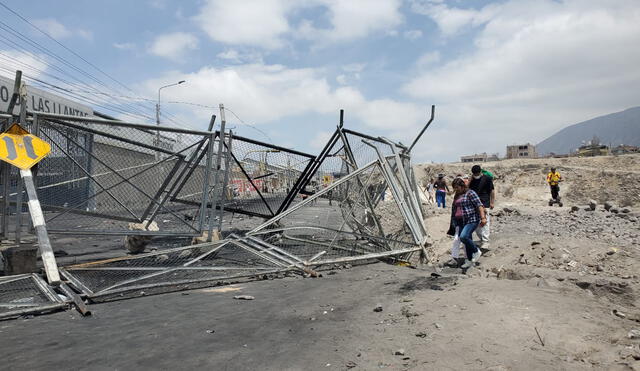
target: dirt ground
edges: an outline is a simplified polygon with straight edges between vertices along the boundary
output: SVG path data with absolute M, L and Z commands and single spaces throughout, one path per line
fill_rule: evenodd
M 639 249 L 640 241 L 640 155 L 603 158 L 505 161 L 486 167 L 496 174 L 497 206 L 492 212 L 492 240 L 476 267 L 467 271 L 440 266 L 447 259 L 452 240 L 446 236 L 450 210 L 427 205 L 427 225 L 432 238 L 435 264 L 411 268 L 378 263 L 325 272 L 322 278 L 293 277 L 260 281 L 91 305 L 93 316 L 83 318 L 73 311 L 0 322 L 0 346 L 4 357 L 0 369 L 99 369 L 334 370 L 468 370 L 640 370 Z M 561 191 L 566 200 L 564 208 L 547 206 L 548 190 L 544 183 L 547 165 L 555 162 L 566 179 Z M 416 175 L 422 178 L 441 172 L 451 175 L 469 171 L 470 164 L 431 164 L 416 166 Z M 233 300 L 238 294 L 255 296 L 255 301 Z M 604 210 L 603 201 L 613 202 L 615 212 Z M 587 206 L 590 199 L 596 200 L 595 211 Z

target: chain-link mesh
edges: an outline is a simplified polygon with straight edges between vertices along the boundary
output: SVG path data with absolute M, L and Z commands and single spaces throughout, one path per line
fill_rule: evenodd
M 36 179 L 39 196 L 43 208 L 49 212 L 45 216 L 50 232 L 101 233 L 144 233 L 145 227 L 132 231 L 128 223 L 156 222 L 160 230 L 152 234 L 197 234 L 201 231 L 200 202 L 194 205 L 176 202 L 173 196 L 179 184 L 182 194 L 203 195 L 202 173 L 204 168 L 200 154 L 210 140 L 205 135 L 176 133 L 164 128 L 156 130 L 90 122 L 69 122 L 50 119 L 40 119 L 37 135 L 51 145 L 51 152 L 38 166 Z M 194 177 L 194 181 L 182 184 L 183 177 L 189 173 Z
M 288 268 L 259 252 L 233 241 L 228 241 L 217 244 L 210 244 L 198 245 L 174 249 L 132 257 L 113 259 L 72 266 L 64 268 L 65 273 L 72 276 L 72 282 L 77 282 L 80 289 L 92 297 L 108 295 L 114 293 L 135 290 L 147 287 L 166 286 L 253 276 L 270 272 L 287 270 Z
M 229 211 L 269 218 L 275 216 L 280 209 L 287 196 L 314 156 L 269 145 L 240 137 L 234 135 L 229 153 L 228 176 L 224 198 L 224 208 Z
M 390 145 L 379 139 L 367 137 L 353 131 L 344 131 L 344 136 L 352 153 L 357 166 L 359 168 L 373 161 L 378 160 L 378 156 L 375 150 L 371 146 L 364 143 L 363 140 L 373 145 L 381 152 L 382 156 L 388 156 L 393 153 Z
M 0 318 L 14 315 L 18 313 L 26 313 L 37 312 L 45 309 L 50 310 L 54 306 L 63 306 L 64 304 L 50 288 L 38 277 L 32 274 L 0 277 Z
M 293 208 L 282 216 L 262 225 L 250 233 L 279 248 L 315 265 L 352 257 L 365 259 L 367 255 L 391 252 L 395 250 L 412 251 L 417 249 L 407 225 L 394 199 L 387 195 L 388 185 L 378 162 L 374 162 L 329 187 Z

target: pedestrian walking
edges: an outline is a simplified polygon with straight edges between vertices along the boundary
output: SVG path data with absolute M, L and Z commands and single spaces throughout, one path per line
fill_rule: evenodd
M 454 196 L 453 215 L 460 228 L 459 235 L 460 240 L 465 247 L 466 259 L 465 263 L 461 267 L 464 269 L 470 268 L 479 259 L 482 254 L 478 247 L 474 243 L 472 235 L 478 226 L 484 226 L 487 222 L 485 210 L 482 202 L 476 193 L 472 190 L 468 188 L 464 181 L 460 178 L 455 178 L 452 184 L 456 196 Z
M 460 252 L 460 245 L 462 244 L 460 240 L 460 231 L 463 224 L 461 209 L 458 207 L 460 202 L 457 202 L 462 194 L 454 192 L 454 196 L 449 229 L 446 233 L 453 237 L 453 241 L 451 251 L 451 260 L 444 264 L 455 269 L 459 266 Z M 468 176 L 465 181 L 462 174 L 459 174 L 456 179 L 462 179 L 466 186 L 468 183 Z
M 446 208 L 446 196 L 449 190 L 446 180 L 444 178 L 444 174 L 438 174 L 438 179 L 434 183 L 434 187 L 436 191 L 436 203 L 439 208 L 442 204 L 442 208 Z
M 559 172 L 557 172 L 555 167 L 551 167 L 546 179 L 546 180 L 549 185 L 552 198 L 549 203 L 549 207 L 550 206 L 557 202 L 562 207 L 561 200 L 559 193 L 560 191 L 559 183 L 563 181 L 562 177 Z
M 493 177 L 487 174 L 491 173 L 486 172 L 478 165 L 474 165 L 472 168 L 472 179 L 468 182 L 469 189 L 473 190 L 479 197 L 485 209 L 485 210 L 494 208 L 495 200 L 495 190 L 493 182 Z M 490 240 L 490 215 L 488 211 L 486 213 L 487 223 L 477 229 L 476 233 L 482 244 L 482 248 L 488 248 Z

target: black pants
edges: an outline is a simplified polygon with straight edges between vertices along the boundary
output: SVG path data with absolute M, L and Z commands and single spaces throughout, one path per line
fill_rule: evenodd
M 559 185 L 551 185 L 550 187 L 552 198 L 552 199 L 556 200 L 559 198 L 559 194 L 560 190 Z

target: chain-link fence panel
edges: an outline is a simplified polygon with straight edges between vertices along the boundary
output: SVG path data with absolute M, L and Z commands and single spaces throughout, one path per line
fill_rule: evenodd
M 151 288 L 165 287 L 208 282 L 212 285 L 220 281 L 286 271 L 291 269 L 284 264 L 250 247 L 233 240 L 178 248 L 131 257 L 117 258 L 70 266 L 61 269 L 62 274 L 79 290 L 93 298 L 110 296 L 120 293 L 124 293 Z
M 47 285 L 40 277 L 35 274 L 24 274 L 22 275 L 0 277 L 0 319 L 5 318 L 11 318 L 22 315 L 46 312 L 62 308 L 67 305 L 50 286 Z
M 356 164 L 356 168 L 359 168 L 369 163 L 378 159 L 378 156 L 375 150 L 362 141 L 366 141 L 370 144 L 374 145 L 385 157 L 393 154 L 391 144 L 385 142 L 379 138 L 372 137 L 353 131 L 346 129 L 343 130 L 344 137 L 348 145 Z
M 224 210 L 254 216 L 269 218 L 275 216 L 295 184 L 313 159 L 312 155 L 279 147 L 237 136 L 233 136 L 230 148 L 226 148 L 229 156 L 228 169 L 228 180 L 225 185 L 224 204 Z
M 264 224 L 249 233 L 250 236 L 258 237 L 264 241 L 303 260 L 305 265 L 320 265 L 338 261 L 359 260 L 377 256 L 404 254 L 419 249 L 393 197 L 387 197 L 388 185 L 378 162 L 374 162 L 355 171 Z
M 149 127 L 144 125 L 128 125 L 83 118 L 62 120 L 42 115 L 34 126 L 36 134 L 51 145 L 51 153 L 38 164 L 36 181 L 40 200 L 46 213 L 46 222 L 50 232 L 84 234 L 109 234 L 198 235 L 202 229 L 203 219 L 202 209 L 206 175 L 206 150 L 213 133 Z M 175 201 L 176 190 L 201 201 L 191 205 Z M 186 175 L 193 177 L 192 181 L 184 182 Z

